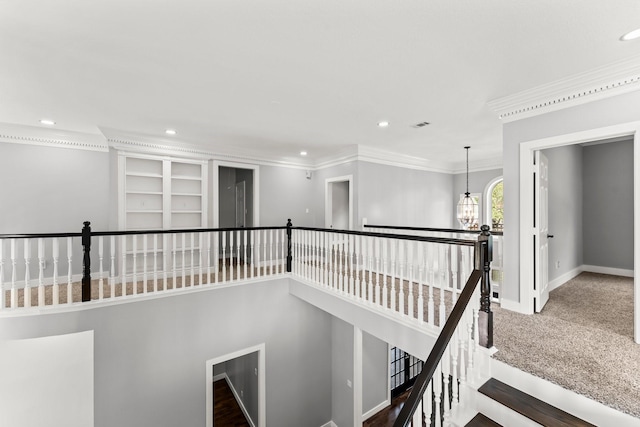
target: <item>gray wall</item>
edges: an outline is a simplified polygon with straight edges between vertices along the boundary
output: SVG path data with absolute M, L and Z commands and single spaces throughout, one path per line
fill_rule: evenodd
M 346 176 L 351 175 L 353 178 L 352 196 L 353 200 L 353 222 L 354 228 L 358 229 L 358 210 L 359 188 L 361 181 L 359 175 L 359 165 L 362 162 L 353 161 L 347 163 L 318 170 L 313 172 L 312 180 L 314 184 L 314 192 L 313 199 L 314 203 L 313 208 L 315 213 L 316 225 L 319 227 L 325 227 L 325 215 L 326 179 Z
M 332 228 L 341 229 L 349 229 L 349 182 L 335 182 L 331 184 L 332 202 L 331 200 L 332 212 L 331 218 L 332 222 Z
M 253 170 L 249 169 L 236 169 L 236 183 L 241 183 L 239 182 L 245 181 L 245 203 L 246 215 L 245 219 L 246 223 L 246 227 L 253 227 L 253 212 L 254 214 L 253 205 L 254 200 L 253 195 Z
M 205 426 L 205 361 L 265 342 L 266 362 L 266 418 L 269 426 L 321 426 L 332 418 L 332 378 L 326 374 L 332 370 L 332 317 L 289 294 L 289 280 L 281 279 L 246 286 L 242 285 L 131 303 L 56 314 L 43 314 L 2 319 L 0 339 L 19 339 L 64 334 L 94 329 L 94 398 L 95 427 L 148 425 L 172 427 L 182 425 Z
M 235 227 L 235 194 L 236 172 L 236 168 L 224 167 L 220 166 L 219 169 L 218 191 L 219 197 L 219 227 Z
M 370 225 L 400 225 L 451 228 L 454 216 L 452 209 L 454 205 L 453 198 L 453 178 L 451 174 L 424 171 L 397 167 L 366 162 L 359 162 L 359 171 L 358 226 L 365 217 Z
M 363 383 L 362 412 L 365 413 L 374 408 L 383 402 L 388 398 L 389 382 L 388 384 L 389 354 L 389 349 L 387 343 L 363 331 L 362 379 Z
M 600 266 L 633 270 L 633 217 L 634 213 L 633 184 L 633 140 L 588 146 L 583 149 L 584 166 L 583 171 L 584 216 L 583 220 L 584 248 L 584 261 L 586 265 Z
M 3 184 L 2 201 L 0 205 L 0 233 L 73 232 L 80 232 L 83 221 L 91 221 L 93 230 L 107 230 L 109 226 L 109 202 L 110 164 L 109 153 L 92 151 L 6 143 L 0 143 L 0 179 Z
M 318 213 L 314 208 L 320 196 L 317 192 L 314 179 L 306 179 L 305 171 L 300 169 L 270 166 L 260 166 L 260 221 L 262 226 L 286 225 L 288 217 L 292 219 L 294 226 L 317 226 L 319 219 Z M 309 213 L 304 212 L 308 207 Z M 325 216 L 322 212 L 322 221 Z M 321 205 L 324 206 L 324 198 Z
M 549 233 L 555 237 L 549 240 L 549 281 L 553 280 L 574 269 L 580 267 L 583 263 L 583 176 L 582 147 L 578 145 L 559 147 L 542 151 L 548 160 L 549 192 L 549 206 L 548 216 Z M 557 262 L 561 263 L 558 269 Z
M 339 427 L 353 426 L 354 414 L 353 372 L 354 366 L 354 327 L 351 325 L 335 317 L 332 317 L 331 328 L 332 332 L 331 353 L 332 354 L 331 391 L 332 421 Z M 314 425 L 309 422 L 299 425 Z M 351 387 L 348 386 L 347 381 L 351 381 Z
M 640 120 L 640 90 L 625 94 L 596 101 L 505 124 L 503 128 L 503 160 L 505 203 L 505 254 L 504 258 L 505 278 L 503 289 L 503 298 L 514 301 L 519 301 L 519 255 L 520 204 L 519 185 L 519 158 L 520 144 L 529 141 L 624 123 Z
M 487 218 L 485 214 L 486 206 L 484 198 L 484 192 L 489 182 L 503 175 L 502 169 L 493 169 L 493 170 L 469 172 L 469 193 L 477 193 L 481 195 L 480 199 L 479 208 L 481 224 L 487 224 L 491 226 L 490 218 Z M 457 219 L 457 204 L 461 195 L 466 192 L 467 181 L 466 172 L 459 174 L 453 174 L 453 219 L 452 228 L 461 228 L 460 224 Z

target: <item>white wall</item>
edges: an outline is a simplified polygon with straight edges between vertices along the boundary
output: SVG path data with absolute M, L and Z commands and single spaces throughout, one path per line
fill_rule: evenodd
M 89 427 L 94 425 L 94 337 L 92 331 L 78 333 L 21 340 L 0 341 L 0 425 L 10 427 L 39 427 L 43 426 L 58 427 Z
M 289 294 L 289 279 L 269 281 L 110 306 L 62 313 L 6 318 L 0 320 L 0 340 L 33 338 L 94 330 L 95 427 L 181 426 L 205 426 L 206 361 L 265 342 L 266 370 L 266 419 L 269 426 L 321 426 L 331 419 L 331 408 L 332 326 L 331 316 Z
M 258 422 L 258 375 L 256 374 L 258 367 L 258 352 L 253 352 L 240 357 L 235 358 L 225 362 L 225 372 L 248 413 L 255 426 Z

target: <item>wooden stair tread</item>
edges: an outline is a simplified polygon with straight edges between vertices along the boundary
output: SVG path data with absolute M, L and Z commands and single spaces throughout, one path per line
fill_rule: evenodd
M 502 427 L 501 425 L 495 422 L 484 415 L 478 412 L 475 417 L 466 424 L 465 427 Z
M 597 427 L 564 411 L 510 386 L 498 380 L 492 378 L 479 388 L 479 392 L 487 396 L 509 408 L 534 421 L 545 426 L 554 426 Z

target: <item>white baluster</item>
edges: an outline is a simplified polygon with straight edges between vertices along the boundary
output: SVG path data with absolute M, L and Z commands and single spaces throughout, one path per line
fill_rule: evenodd
M 352 267 L 353 263 L 352 251 L 353 245 L 352 239 L 354 235 L 345 235 L 346 241 L 346 247 L 345 253 L 346 257 L 345 261 L 346 277 L 349 296 L 355 296 L 354 284 Z
M 236 254 L 235 258 L 236 262 L 236 273 L 234 277 L 235 277 L 237 281 L 240 277 L 240 243 L 241 245 L 239 231 L 236 231 L 236 237 L 235 242 L 236 240 L 236 246 L 235 248 Z
M 373 273 L 374 265 L 374 237 L 368 236 L 364 238 L 366 243 L 367 249 L 367 255 L 366 268 L 368 272 L 367 300 L 372 305 L 375 303 L 374 294 Z M 364 270 L 363 273 L 364 276 Z M 377 277 L 377 271 L 376 274 Z
M 131 235 L 132 241 L 132 292 L 135 296 L 138 292 L 137 287 L 138 289 L 137 266 L 137 235 Z
M 206 257 L 207 261 L 207 273 L 206 277 L 207 277 L 206 283 L 211 283 L 211 267 L 212 269 L 211 262 L 211 233 L 207 231 L 206 235 L 206 239 L 207 253 Z
M 381 304 L 381 286 L 380 288 L 381 259 L 380 246 L 382 239 L 378 237 L 375 238 L 371 237 L 373 239 L 375 247 L 375 283 L 376 281 L 375 290 L 375 303 L 379 305 Z
M 428 324 L 435 326 L 435 304 L 434 299 L 433 288 L 435 284 L 435 257 L 434 250 L 435 248 L 433 243 L 427 243 L 427 258 L 429 279 L 428 296 Z
M 423 395 L 421 399 L 421 401 L 415 411 L 412 417 L 412 427 L 422 427 L 423 423 L 422 421 L 423 413 L 424 408 L 423 408 L 425 396 Z
M 23 297 L 24 295 L 24 307 L 31 307 L 31 295 L 30 272 L 31 243 L 30 239 L 24 239 L 23 242 L 25 268 L 24 283 L 25 283 L 24 288 Z
M 449 385 L 450 381 L 449 377 L 450 373 L 450 346 L 447 346 L 443 355 L 440 363 L 442 368 L 443 380 L 443 396 L 444 410 L 443 415 L 444 421 L 444 425 L 448 426 L 450 419 L 450 410 L 449 389 Z
M 366 251 L 365 246 L 362 241 L 362 236 L 354 235 L 354 252 L 353 256 L 354 270 L 354 284 L 356 297 L 366 302 L 367 293 L 366 292 L 366 277 L 363 282 L 364 270 L 363 260 L 366 260 Z
M 17 308 L 18 299 L 17 280 L 17 270 L 16 247 L 16 243 L 15 239 L 11 239 L 11 262 L 12 266 L 11 293 L 10 299 L 11 301 L 10 308 Z
M 6 297 L 4 285 L 4 239 L 0 239 L 0 312 L 6 308 Z
M 172 237 L 172 289 L 177 289 L 177 234 L 173 232 Z
M 382 250 L 383 272 L 383 288 L 382 305 L 384 309 L 388 308 L 388 295 L 387 276 L 388 254 L 388 250 L 387 246 L 389 245 L 390 239 L 385 239 L 381 241 L 383 252 Z
M 185 288 L 186 286 L 186 233 L 181 233 L 181 288 Z
M 52 245 L 53 267 L 53 273 L 52 296 L 52 305 L 58 305 L 59 303 L 59 254 L 59 240 L 57 237 L 53 239 Z
M 253 278 L 255 274 L 254 253 L 254 248 L 255 232 L 254 230 L 250 230 L 249 235 L 249 259 L 250 265 L 249 272 L 250 278 Z
M 44 264 L 45 260 L 44 255 L 44 239 L 40 238 L 38 240 L 38 250 L 39 272 L 38 297 L 38 306 L 45 306 L 45 299 L 44 276 Z
M 204 283 L 208 283 L 208 277 L 206 282 L 203 282 L 203 276 L 204 258 L 203 260 L 204 254 L 204 250 L 203 233 L 198 233 L 198 284 L 201 285 Z
M 395 278 L 396 280 L 396 269 L 397 265 L 396 258 L 396 240 L 391 240 L 390 243 L 391 244 L 390 251 L 391 269 L 390 267 L 391 287 L 391 308 L 392 312 L 397 310 L 396 299 L 397 301 Z
M 451 357 L 451 373 L 452 377 L 451 381 L 452 387 L 452 412 L 455 416 L 455 411 L 458 405 L 459 398 L 458 389 L 459 386 L 458 381 L 458 354 L 459 350 L 458 345 L 458 336 L 460 328 L 460 322 L 455 330 L 453 335 L 449 344 L 449 349 Z
M 405 240 L 398 240 L 398 254 L 399 276 L 398 311 L 401 315 L 405 315 L 404 307 L 405 309 L 404 292 L 404 279 L 406 259 L 405 258 Z
M 258 258 L 257 261 L 256 269 L 256 273 L 257 277 L 259 277 L 263 276 L 262 265 L 262 259 L 260 255 L 261 253 L 260 248 L 261 250 L 261 240 L 262 234 L 261 230 L 257 230 L 255 233 L 255 238 L 256 238 L 254 251 Z
M 193 233 L 190 233 L 190 286 L 194 286 L 195 284 L 195 250 L 195 233 L 191 232 Z
M 165 292 L 168 288 L 169 259 L 170 258 L 169 235 L 167 234 L 162 234 L 162 257 L 163 285 L 163 289 Z
M 67 257 L 68 261 L 67 294 L 67 303 L 70 304 L 73 302 L 72 273 L 72 258 L 73 242 L 72 237 L 67 237 Z
M 262 242 L 263 246 L 263 275 L 267 275 L 268 273 L 267 252 L 267 229 L 263 230 Z
M 429 382 L 423 396 L 423 407 L 425 415 L 425 419 L 427 426 L 431 426 L 431 418 L 433 411 L 433 401 L 431 397 L 433 392 L 433 377 Z M 417 427 L 422 427 L 422 423 L 420 423 Z
M 215 283 L 219 283 L 219 272 L 220 268 L 219 264 L 220 256 L 219 252 L 220 242 L 220 233 L 216 231 L 213 235 L 214 238 L 213 241 L 214 259 L 213 259 L 215 275 L 214 279 Z
M 247 242 L 248 244 L 247 235 L 247 229 L 243 230 L 243 257 L 244 261 L 243 266 L 243 278 L 246 279 L 248 278 L 247 271 L 247 264 L 248 260 L 247 255 Z
M 270 273 L 269 274 L 273 275 L 274 273 L 274 269 L 273 248 L 273 229 L 269 229 L 269 269 Z
M 222 259 L 223 263 L 222 270 L 222 281 L 225 282 L 226 280 L 226 238 L 227 232 L 222 232 Z
M 433 380 L 434 398 L 434 403 L 433 407 L 435 414 L 435 427 L 442 427 L 442 419 L 443 415 L 441 409 L 440 403 L 442 402 L 442 376 L 441 363 L 439 363 L 434 374 Z
M 143 289 L 143 293 L 148 293 L 148 262 L 147 258 L 148 254 L 148 242 L 147 235 L 143 233 L 142 237 L 143 243 L 143 286 L 142 284 Z
M 425 244 L 422 242 L 417 242 L 417 252 L 418 274 L 418 287 L 417 310 L 417 318 L 418 322 L 423 323 L 424 319 L 424 304 L 423 289 L 426 281 L 425 278 L 426 273 L 425 264 L 424 254 L 425 250 Z
M 98 296 L 99 300 L 104 299 L 104 288 L 103 290 L 104 282 L 104 237 L 99 235 L 98 242 L 99 268 L 99 278 L 98 283 L 99 287 L 98 292 Z
M 157 234 L 153 234 L 153 291 L 154 293 L 158 292 L 158 264 L 157 260 L 158 250 L 158 236 Z
M 463 284 L 459 283 L 458 270 L 460 247 L 455 245 L 451 245 L 450 249 L 451 253 L 451 257 L 450 260 L 451 264 L 452 286 L 452 290 L 454 294 L 462 290 Z
M 115 281 L 116 277 L 115 270 L 116 248 L 116 238 L 112 235 L 110 238 L 110 272 L 109 276 L 110 294 L 110 298 L 115 298 Z
M 413 241 L 407 241 L 408 249 L 408 254 L 407 258 L 408 262 L 408 270 L 407 275 L 409 284 L 407 301 L 408 303 L 407 314 L 410 318 L 414 319 L 414 299 L 413 294 L 414 282 L 416 282 L 415 274 L 414 261 L 414 247 L 415 245 Z M 416 281 L 420 287 L 419 280 Z
M 438 270 L 440 293 L 439 318 L 439 327 L 443 328 L 446 317 L 445 294 L 445 272 L 446 268 L 445 263 L 444 245 L 438 245 Z

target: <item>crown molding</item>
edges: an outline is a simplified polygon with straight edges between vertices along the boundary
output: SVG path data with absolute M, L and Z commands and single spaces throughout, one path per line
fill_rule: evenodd
M 357 160 L 417 170 L 442 173 L 451 173 L 453 168 L 452 162 L 436 162 L 422 158 L 383 150 L 364 146 L 358 145 L 358 151 Z
M 64 130 L 43 128 L 16 124 L 0 123 L 0 142 L 30 145 L 46 146 L 62 148 L 77 149 L 105 152 L 109 149 L 107 142 L 103 136 L 99 134 L 91 134 Z
M 503 122 L 510 122 L 614 96 L 634 91 L 640 89 L 640 54 L 632 57 L 558 80 L 488 102 L 488 107 L 497 114 Z
M 502 158 L 501 157 L 497 158 L 492 158 L 476 160 L 473 160 L 472 164 L 469 168 L 469 173 L 475 172 L 479 172 L 499 169 L 503 168 Z M 466 163 L 460 162 L 449 172 L 453 174 L 457 174 L 466 173 Z

